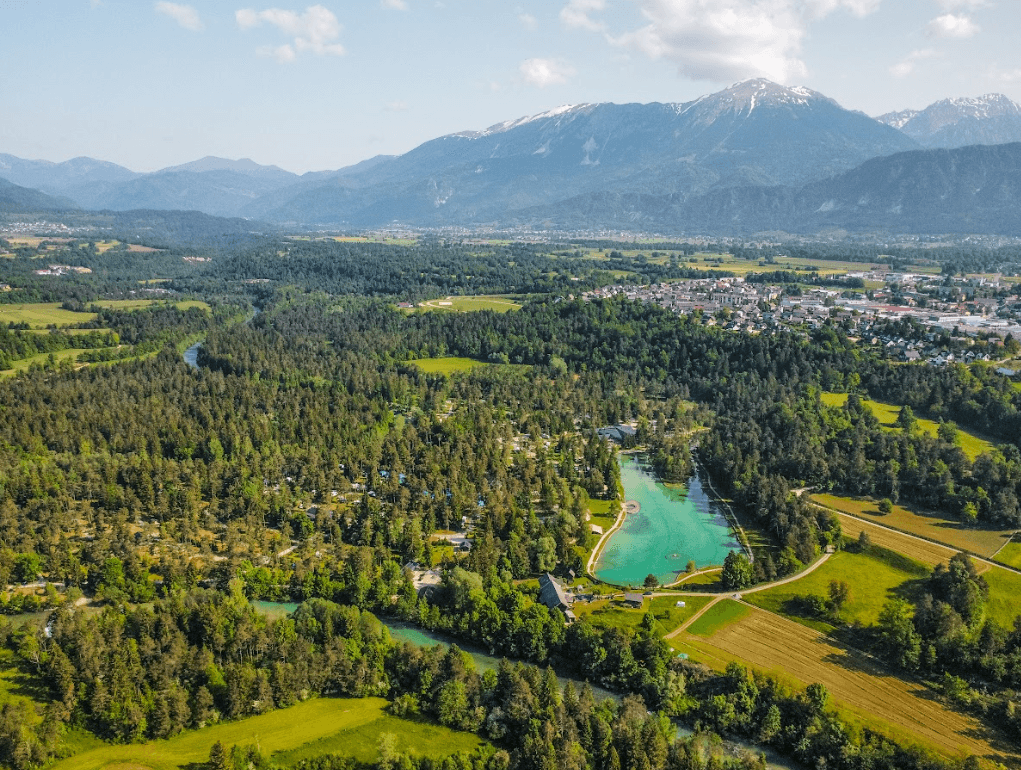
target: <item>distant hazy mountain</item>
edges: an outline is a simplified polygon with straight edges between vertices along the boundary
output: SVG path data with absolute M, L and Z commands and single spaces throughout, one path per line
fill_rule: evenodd
M 1000 94 L 988 94 L 980 97 L 947 99 L 935 103 L 920 111 L 908 110 L 880 115 L 877 120 L 900 130 L 924 147 L 936 147 L 949 148 L 978 144 L 1000 144 L 1021 141 L 1021 106 Z
M 8 213 L 67 210 L 76 208 L 74 202 L 65 198 L 59 198 L 48 195 L 38 190 L 25 187 L 14 184 L 0 177 L 0 212 Z
M 675 196 L 614 193 L 577 197 L 553 206 L 510 213 L 516 224 L 556 228 L 593 226 L 597 222 L 603 226 L 694 233 L 743 234 L 771 231 L 811 234 L 837 229 L 855 232 L 923 233 L 983 233 L 1021 235 L 1021 143 L 1003 145 L 915 151 L 870 160 L 855 169 L 828 179 L 799 186 L 747 186 L 716 190 L 682 201 Z
M 115 164 L 84 157 L 80 157 L 59 163 L 42 160 L 27 160 L 6 154 L 0 154 L 0 176 L 18 185 L 39 189 L 51 194 L 63 195 L 68 188 L 83 183 L 106 182 L 121 182 L 135 178 L 138 174 Z
M 426 225 L 499 221 L 508 210 L 553 204 L 580 193 L 622 192 L 687 196 L 727 186 L 797 184 L 852 168 L 869 158 L 917 147 L 914 141 L 862 114 L 845 110 L 829 98 L 804 88 L 786 88 L 764 80 L 752 80 L 685 104 L 586 104 L 561 107 L 542 114 L 497 124 L 483 131 L 466 131 L 431 140 L 404 155 L 304 188 L 290 200 L 273 208 L 259 200 L 244 212 L 282 222 L 330 223 L 369 226 L 396 221 Z

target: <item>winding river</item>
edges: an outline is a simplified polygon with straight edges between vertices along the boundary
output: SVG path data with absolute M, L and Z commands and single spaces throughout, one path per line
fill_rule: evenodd
M 615 585 L 640 586 L 650 573 L 662 584 L 673 582 L 692 560 L 698 568 L 722 565 L 729 551 L 742 549 L 733 534 L 722 504 L 709 494 L 700 469 L 683 485 L 667 485 L 657 480 L 642 454 L 619 454 L 621 479 L 630 510 L 620 529 L 612 534 L 601 552 L 593 570 L 599 579 Z

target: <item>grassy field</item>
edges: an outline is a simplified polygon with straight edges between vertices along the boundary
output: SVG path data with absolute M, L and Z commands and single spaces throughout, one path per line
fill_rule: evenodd
M 718 631 L 747 617 L 751 610 L 745 605 L 729 598 L 720 602 L 711 608 L 687 629 L 687 633 L 694 636 L 705 637 L 711 637 Z
M 840 711 L 901 741 L 928 746 L 949 757 L 969 753 L 1017 764 L 1016 750 L 973 718 L 947 709 L 934 699 L 923 685 L 895 677 L 868 655 L 831 644 L 822 634 L 802 625 L 758 609 L 737 605 L 746 611 L 738 618 L 732 607 L 722 610 L 730 616 L 711 635 L 695 636 L 690 633 L 671 640 L 675 648 L 719 670 L 732 660 L 773 673 L 780 679 L 802 686 L 819 682 L 825 686 Z M 717 607 L 735 603 L 722 601 Z M 706 615 L 715 615 L 716 606 Z M 702 623 L 702 618 L 692 628 Z
M 33 328 L 44 328 L 51 324 L 59 326 L 75 326 L 92 320 L 97 316 L 93 313 L 78 312 L 62 309 L 59 303 L 31 303 L 24 304 L 0 305 L 0 324 L 5 325 L 9 323 L 26 323 Z
M 922 512 L 900 505 L 894 505 L 891 513 L 883 515 L 878 509 L 878 500 L 842 497 L 826 494 L 815 494 L 811 499 L 825 507 L 867 519 L 886 526 L 943 543 L 954 548 L 968 551 L 989 558 L 1013 536 L 1013 530 L 988 530 L 965 527 L 961 523 L 945 514 L 932 512 Z
M 226 746 L 258 744 L 265 755 L 279 755 L 290 765 L 322 746 L 323 750 L 349 754 L 367 762 L 375 759 L 378 736 L 384 732 L 391 732 L 398 736 L 398 746 L 417 748 L 421 740 L 421 753 L 440 756 L 477 746 L 481 741 L 474 735 L 458 733 L 442 727 L 396 719 L 382 712 L 387 702 L 379 698 L 349 699 L 322 699 L 311 700 L 292 707 L 234 722 L 216 725 L 184 733 L 168 740 L 131 745 L 104 745 L 61 761 L 52 766 L 52 770 L 98 770 L 109 767 L 130 768 L 134 770 L 172 770 L 207 761 L 210 747 L 218 740 Z
M 441 374 L 448 375 L 460 372 L 468 372 L 475 368 L 491 365 L 485 362 L 467 358 L 451 357 L 442 357 L 444 358 L 414 359 L 407 362 L 416 366 L 424 372 L 431 374 Z
M 12 369 L 0 370 L 0 377 L 10 377 L 22 371 L 27 371 L 32 365 L 37 363 L 44 365 L 48 362 L 51 353 L 40 353 L 28 358 L 16 360 L 11 362 Z M 52 355 L 57 362 L 68 360 L 75 361 L 80 353 L 85 352 L 86 349 L 81 349 L 71 348 L 53 352 Z
M 903 533 L 885 529 L 863 520 L 846 514 L 838 514 L 845 537 L 855 539 L 863 529 L 868 533 L 872 544 L 890 550 L 929 567 L 948 562 L 957 550 L 948 546 L 917 539 Z M 976 570 L 984 576 L 990 588 L 987 604 L 987 615 L 1004 628 L 1012 628 L 1014 619 L 1019 613 L 1017 597 L 1021 595 L 1021 574 L 1004 567 L 991 566 L 987 563 L 977 562 Z
M 1000 552 L 996 554 L 995 561 L 1008 565 L 1017 569 L 1021 569 L 1021 542 L 1016 538 L 1004 546 Z
M 492 310 L 498 312 L 505 312 L 518 309 L 522 306 L 508 297 L 496 296 L 476 296 L 472 297 L 450 296 L 443 299 L 431 300 L 420 303 L 419 307 L 431 311 L 464 312 L 470 312 L 482 310 Z
M 846 581 L 851 588 L 851 597 L 842 610 L 839 618 L 847 623 L 859 622 L 865 625 L 874 625 L 885 602 L 892 598 L 910 593 L 910 583 L 928 576 L 930 568 L 896 553 L 874 545 L 869 553 L 837 552 L 820 567 L 800 580 L 765 591 L 747 594 L 744 601 L 760 608 L 790 617 L 820 631 L 828 631 L 833 627 L 824 620 L 797 616 L 798 599 L 812 595 L 827 598 L 830 581 Z
M 971 432 L 958 428 L 958 444 L 969 459 L 973 460 L 980 455 L 993 449 L 994 443 Z M 901 430 L 895 426 L 902 407 L 868 399 L 862 399 L 861 403 L 869 409 L 883 426 L 891 430 Z M 821 393 L 822 402 L 830 406 L 842 407 L 846 402 L 848 393 Z M 936 436 L 939 424 L 935 421 L 916 416 L 918 427 L 932 436 Z
M 341 730 L 334 734 L 289 751 L 277 753 L 273 758 L 274 767 L 292 768 L 303 759 L 311 758 L 329 753 L 350 756 L 360 763 L 370 764 L 378 758 L 377 748 L 380 737 L 388 732 L 396 737 L 395 747 L 398 751 L 424 757 L 439 759 L 461 751 L 472 751 L 484 742 L 475 735 L 456 731 L 421 721 L 414 721 L 383 715 L 375 721 Z
M 645 614 L 651 611 L 656 621 L 655 630 L 657 634 L 663 635 L 675 629 L 707 604 L 712 598 L 708 597 L 658 597 L 647 603 L 643 609 L 631 609 L 624 606 L 623 602 L 609 599 L 602 599 L 586 604 L 576 603 L 573 608 L 578 617 L 587 617 L 593 625 L 603 628 L 635 628 L 639 626 Z M 685 607 L 675 607 L 677 601 L 685 601 Z
M 1021 612 L 1021 607 L 1018 602 L 1018 598 L 1021 594 L 1021 574 L 1012 571 L 1004 568 L 994 567 L 982 571 L 982 564 L 978 566 L 989 586 L 989 594 L 986 607 L 987 616 L 1006 629 L 1012 629 L 1015 619 Z

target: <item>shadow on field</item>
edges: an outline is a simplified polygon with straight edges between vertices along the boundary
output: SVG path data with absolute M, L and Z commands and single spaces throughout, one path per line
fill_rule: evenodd
M 849 670 L 864 673 L 877 678 L 896 678 L 912 686 L 911 695 L 938 705 L 947 710 L 969 717 L 976 718 L 975 714 L 950 702 L 920 680 L 910 675 L 902 675 L 884 662 L 832 635 L 825 640 L 829 645 L 840 648 L 840 652 L 827 655 L 822 658 L 824 662 Z M 1000 728 L 984 723 L 979 723 L 977 727 L 959 731 L 962 736 L 987 743 L 994 748 L 996 754 L 986 754 L 983 758 L 1014 767 L 1021 767 L 1021 757 L 1018 752 L 1018 747 Z

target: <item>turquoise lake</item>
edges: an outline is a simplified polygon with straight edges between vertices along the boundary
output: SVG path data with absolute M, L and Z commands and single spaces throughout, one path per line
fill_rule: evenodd
M 595 566 L 596 576 L 602 580 L 619 585 L 640 586 L 649 574 L 654 574 L 661 583 L 672 583 L 691 560 L 700 568 L 721 565 L 729 552 L 742 549 L 731 530 L 721 504 L 714 500 L 703 488 L 703 482 L 698 473 L 691 477 L 685 487 L 668 487 L 657 480 L 641 455 L 620 454 L 619 461 L 626 500 L 637 502 L 640 507 L 639 513 L 629 513 L 620 529 L 611 536 L 605 545 Z

